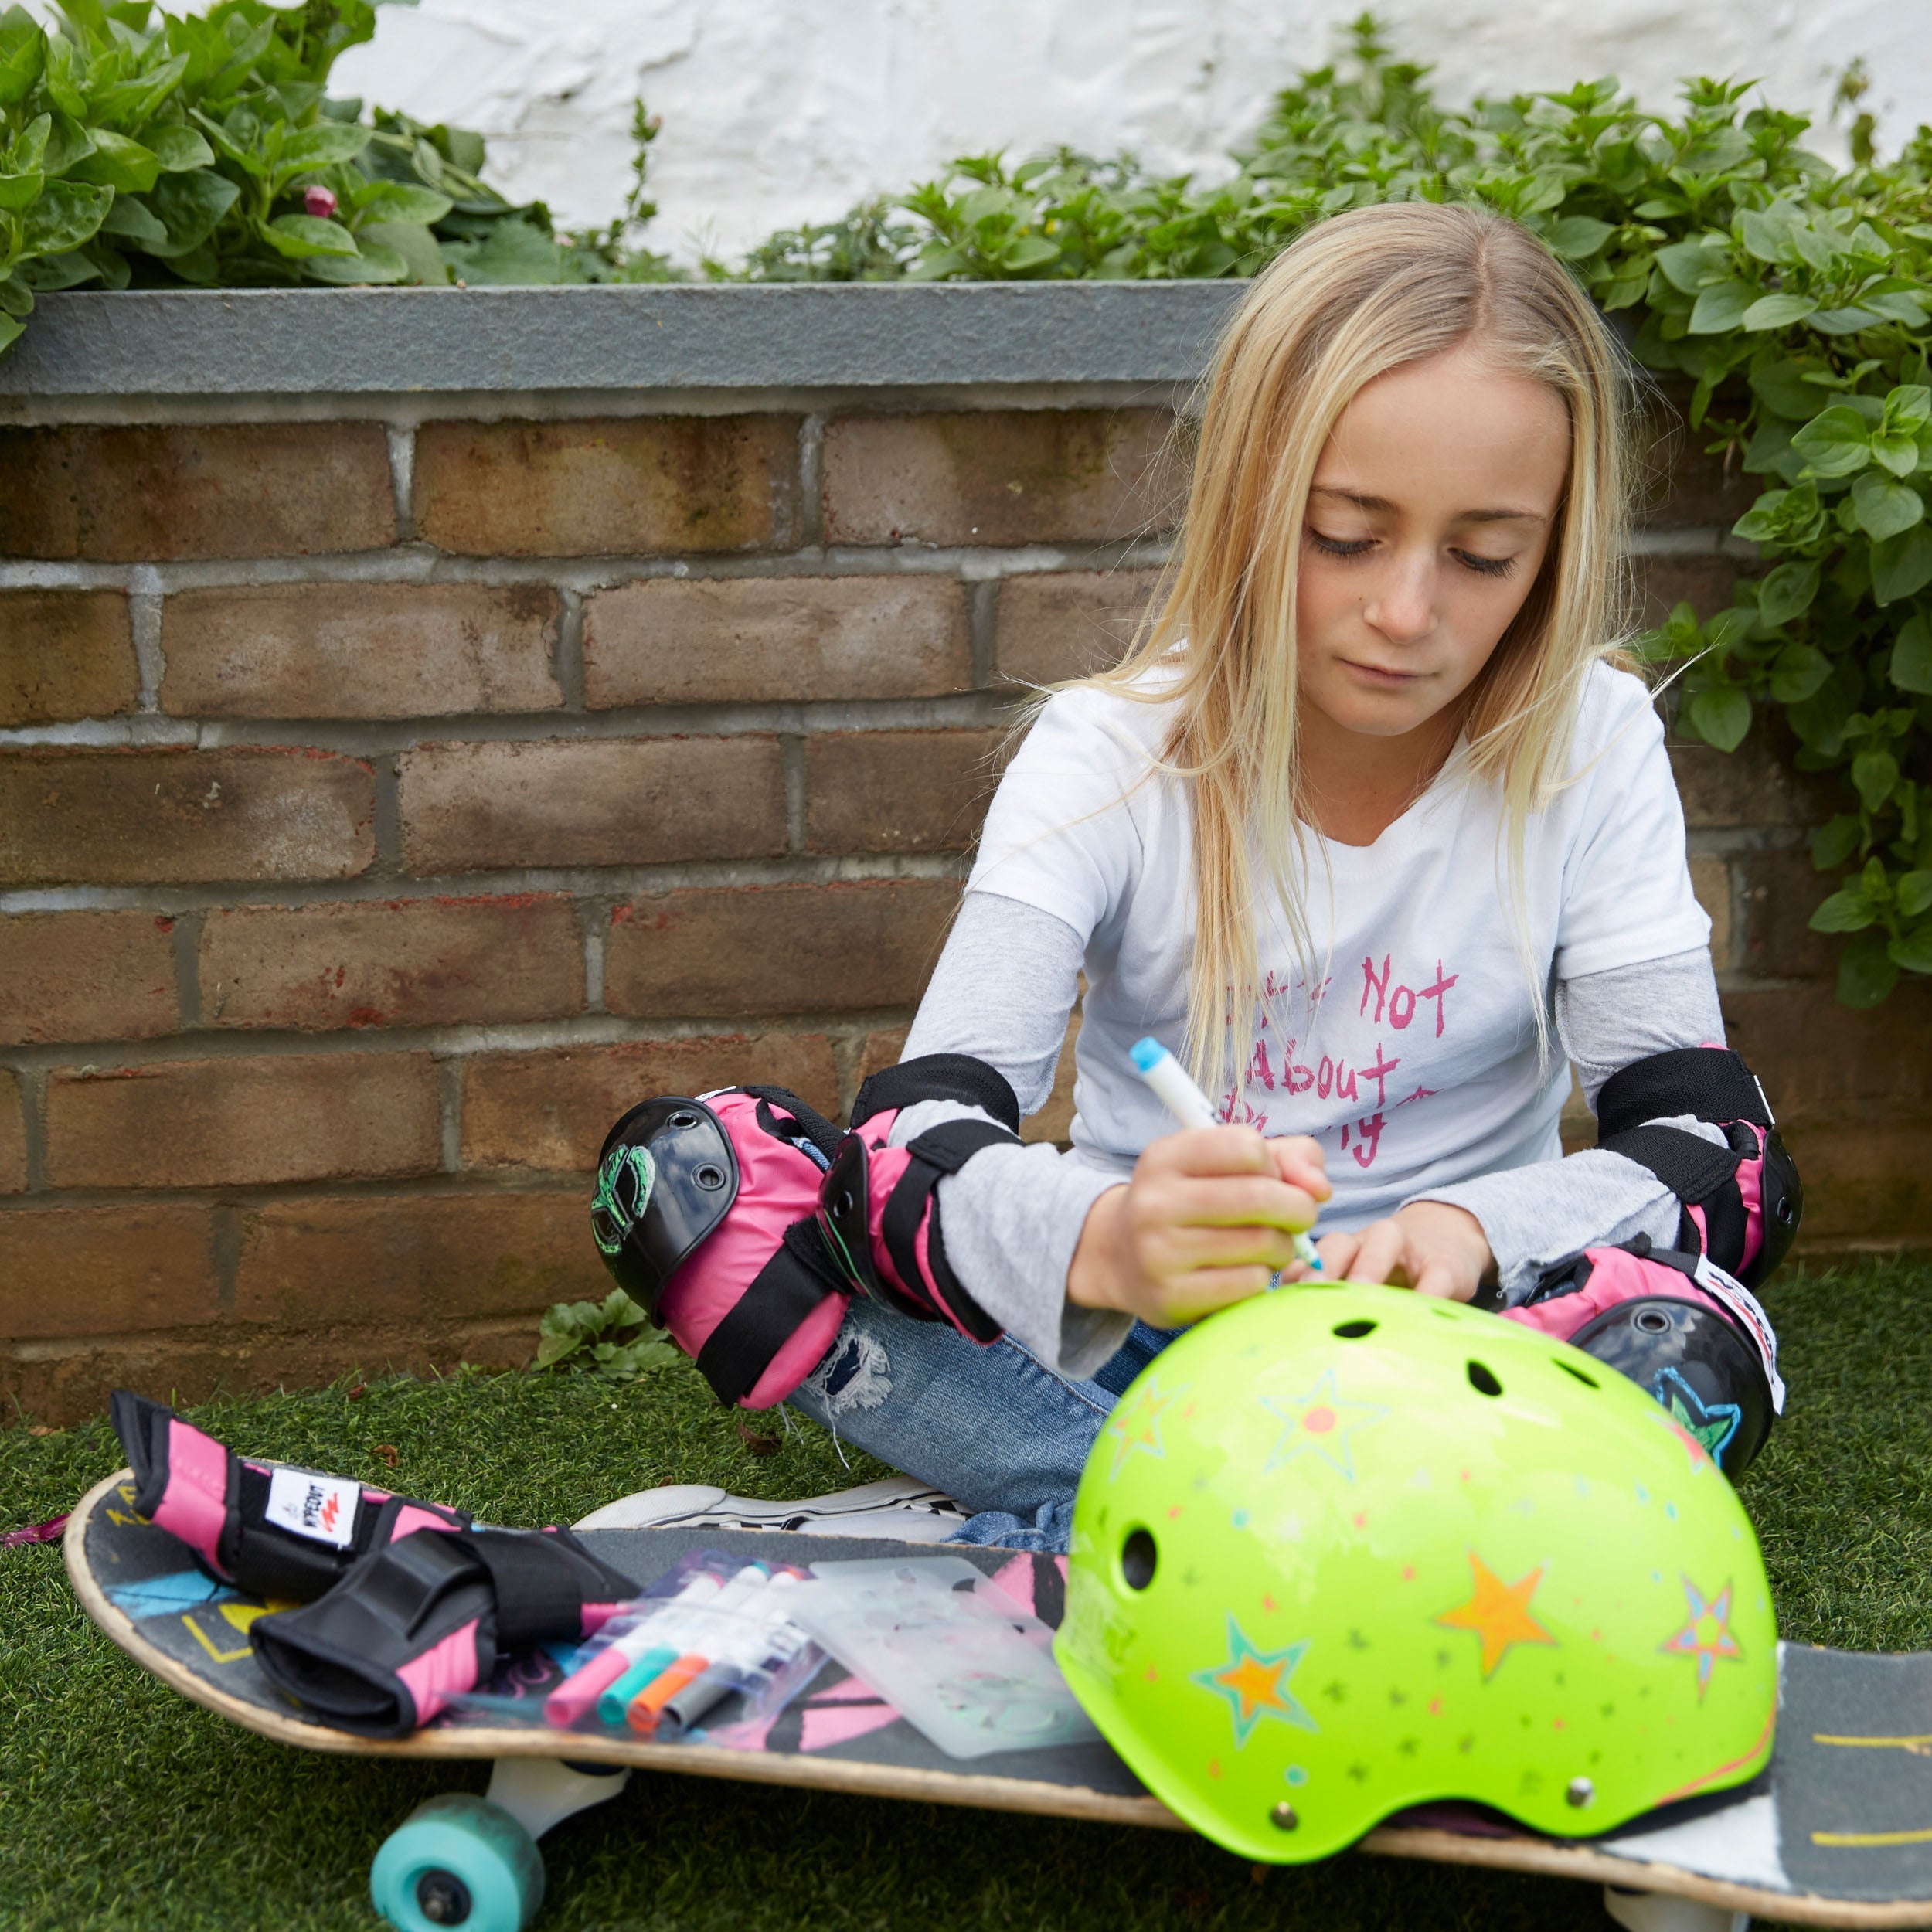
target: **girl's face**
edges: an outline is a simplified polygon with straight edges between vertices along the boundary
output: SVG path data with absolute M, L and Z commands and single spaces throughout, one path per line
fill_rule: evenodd
M 1399 737 L 1443 716 L 1476 679 L 1526 597 L 1544 560 L 1569 467 L 1570 438 L 1564 403 L 1545 383 L 1499 369 L 1465 345 L 1369 383 L 1343 410 L 1316 468 L 1304 518 L 1297 600 L 1300 699 L 1342 730 L 1376 738 Z

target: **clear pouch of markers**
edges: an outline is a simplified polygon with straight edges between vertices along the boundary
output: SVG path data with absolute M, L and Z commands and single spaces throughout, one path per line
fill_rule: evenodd
M 505 1723 L 658 1742 L 676 1742 L 715 1724 L 761 1723 L 775 1717 L 822 1666 L 825 1654 L 787 1614 L 807 1573 L 791 1565 L 760 1563 L 713 1549 L 689 1552 L 614 1614 L 583 1645 L 553 1645 L 509 1662 L 487 1685 L 456 1699 L 457 1723 Z
M 1051 1654 L 1052 1631 L 958 1556 L 813 1563 L 811 1580 L 791 1589 L 791 1616 L 827 1651 L 892 1705 L 941 1750 L 961 1758 L 1097 1741 L 1098 1733 L 1072 1696 Z

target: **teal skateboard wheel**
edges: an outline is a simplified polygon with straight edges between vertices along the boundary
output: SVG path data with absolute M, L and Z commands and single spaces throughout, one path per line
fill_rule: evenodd
M 545 1881 L 542 1857 L 526 1828 L 501 1806 L 471 1794 L 447 1794 L 429 1800 L 388 1836 L 378 1852 L 371 1869 L 371 1896 L 376 1911 L 401 1932 L 441 1932 L 442 1927 L 462 1927 L 465 1932 L 523 1932 L 534 1918 L 544 1896 Z

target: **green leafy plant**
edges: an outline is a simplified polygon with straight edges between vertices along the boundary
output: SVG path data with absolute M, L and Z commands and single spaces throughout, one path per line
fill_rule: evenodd
M 648 1315 L 622 1288 L 614 1288 L 601 1303 L 585 1301 L 553 1304 L 541 1318 L 536 1366 L 542 1368 L 563 1366 L 614 1381 L 628 1381 L 647 1370 L 682 1359 L 674 1345 L 651 1328 Z

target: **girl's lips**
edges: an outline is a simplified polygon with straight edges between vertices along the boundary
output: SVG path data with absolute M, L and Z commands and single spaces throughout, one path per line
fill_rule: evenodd
M 1403 688 L 1416 681 L 1420 673 L 1391 670 L 1345 658 L 1341 661 L 1345 666 L 1366 682 L 1377 688 L 1393 689 Z

